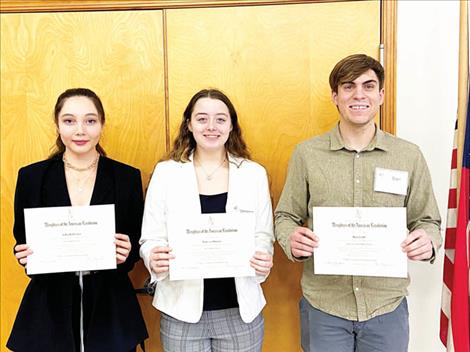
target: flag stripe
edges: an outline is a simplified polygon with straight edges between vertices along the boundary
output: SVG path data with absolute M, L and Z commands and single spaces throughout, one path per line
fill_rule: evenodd
M 455 208 L 450 208 L 448 209 L 447 218 L 447 228 L 454 229 L 456 228 L 457 224 L 457 209 Z M 447 249 L 447 244 L 446 247 Z M 456 203 L 456 200 L 455 201 Z
M 455 189 L 450 189 L 449 191 L 448 204 L 448 208 L 453 208 L 455 209 L 457 205 L 457 199 L 456 194 L 457 190 Z
M 457 189 L 458 171 L 456 168 L 451 170 L 451 182 L 450 189 Z
M 458 90 L 458 114 L 454 136 L 454 143 L 452 153 L 450 190 L 449 191 L 443 279 L 442 300 L 440 323 L 440 340 L 449 352 L 470 352 L 469 267 L 469 242 L 470 174 L 470 111 L 468 106 L 470 101 L 469 82 L 469 30 L 468 5 L 467 1 L 460 1 L 459 81 Z
M 456 169 L 457 167 L 457 149 L 455 148 L 452 152 L 451 167 L 452 169 Z
M 441 326 L 440 333 L 440 338 L 442 343 L 446 346 L 447 346 L 448 334 L 448 328 L 449 322 L 448 318 L 444 312 L 442 311 L 441 310 L 440 321 L 440 328 Z
M 444 256 L 444 267 L 443 280 L 446 287 L 447 288 L 453 287 L 452 286 L 453 278 L 454 274 L 453 265 L 453 259 L 451 262 L 451 260 L 448 256 Z M 451 310 L 446 307 L 446 309 L 449 313 L 450 311 Z M 447 266 L 447 271 L 446 269 Z
M 453 325 L 453 340 L 455 350 L 461 352 L 470 352 L 469 311 L 468 261 L 467 256 L 467 231 L 469 219 L 468 212 L 468 201 L 469 197 L 468 182 L 470 175 L 468 168 L 462 168 L 462 176 L 461 180 L 459 210 L 456 236 L 455 251 L 452 295 L 451 302 L 451 317 Z
M 447 351 L 460 352 L 470 352 L 470 314 L 469 299 L 470 295 L 469 288 L 469 269 L 470 211 L 470 111 L 467 105 L 467 115 L 460 119 L 458 128 L 465 129 L 464 137 L 452 152 L 451 188 L 449 190 L 447 222 L 443 278 L 442 304 L 440 320 L 440 338 L 443 344 L 447 347 Z M 453 187 L 456 183 L 456 169 L 459 165 L 455 162 L 460 150 L 462 150 L 460 180 L 458 189 Z M 467 91 L 468 103 L 470 100 L 470 92 Z
M 453 249 L 455 248 L 455 244 L 456 228 L 447 228 L 445 233 L 446 237 L 445 242 L 445 249 Z

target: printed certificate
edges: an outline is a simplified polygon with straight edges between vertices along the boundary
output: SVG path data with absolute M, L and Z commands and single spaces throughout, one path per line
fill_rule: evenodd
M 313 213 L 314 233 L 320 238 L 319 247 L 314 250 L 314 274 L 350 275 L 365 276 L 400 277 L 407 278 L 407 257 L 400 245 L 408 233 L 406 222 L 406 208 L 386 207 L 382 208 L 366 207 L 313 207 Z
M 25 218 L 26 242 L 34 253 L 28 257 L 27 268 L 27 274 L 36 274 L 60 272 L 116 269 L 115 228 L 114 205 L 96 205 L 94 206 L 79 206 L 32 208 L 24 210 Z
M 176 255 L 174 259 L 170 260 L 169 273 L 170 280 L 182 280 L 211 278 L 254 276 L 255 272 L 249 261 L 255 253 L 255 240 L 254 236 L 255 230 L 254 214 L 250 213 L 232 214 L 219 214 L 201 214 L 197 216 L 184 219 L 169 219 L 167 226 L 169 246 L 173 249 L 172 254 Z

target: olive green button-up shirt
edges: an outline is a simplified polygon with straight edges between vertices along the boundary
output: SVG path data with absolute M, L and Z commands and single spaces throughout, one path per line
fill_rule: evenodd
M 312 210 L 314 206 L 343 207 L 406 207 L 408 228 L 410 232 L 417 229 L 423 229 L 430 235 L 435 249 L 440 247 L 442 240 L 440 233 L 440 217 L 433 191 L 430 175 L 422 153 L 416 145 L 386 133 L 377 128 L 375 136 L 368 146 L 360 152 L 353 151 L 346 149 L 337 126 L 326 134 L 307 140 L 296 147 L 290 161 L 285 185 L 275 212 L 275 231 L 277 239 L 289 259 L 294 261 L 288 239 L 295 228 L 306 223 L 309 228 L 313 228 Z M 338 275 L 314 275 L 313 258 L 305 259 L 301 284 L 304 296 L 312 306 L 324 312 L 350 320 L 363 321 L 393 311 L 406 295 L 409 278 L 394 278 Z M 377 167 L 408 172 L 407 196 L 374 191 L 374 172 Z

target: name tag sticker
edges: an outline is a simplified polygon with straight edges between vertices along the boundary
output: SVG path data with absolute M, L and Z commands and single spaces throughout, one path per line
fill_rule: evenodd
M 388 169 L 376 167 L 375 171 L 374 180 L 374 191 L 379 192 L 389 193 L 401 195 L 407 195 L 408 179 L 408 172 L 406 171 Z

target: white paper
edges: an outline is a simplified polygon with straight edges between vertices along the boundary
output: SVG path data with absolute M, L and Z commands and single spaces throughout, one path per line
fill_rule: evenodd
M 395 170 L 376 167 L 374 177 L 374 191 L 379 192 L 389 193 L 401 195 L 407 195 L 408 180 L 408 171 Z
M 28 257 L 27 268 L 27 274 L 35 274 L 59 272 L 82 271 L 116 269 L 115 226 L 114 205 L 95 205 L 87 206 L 50 207 L 24 209 L 25 219 L 26 242 L 34 253 Z
M 407 257 L 400 245 L 408 233 L 406 222 L 406 208 L 392 207 L 375 208 L 371 207 L 313 207 L 313 213 L 314 233 L 320 238 L 319 245 L 314 251 L 314 268 L 315 274 L 349 275 L 366 276 L 399 277 L 407 277 Z
M 255 253 L 255 241 L 254 237 L 255 229 L 254 215 L 249 213 L 231 214 L 218 214 L 203 214 L 183 219 L 170 217 L 167 222 L 168 240 L 175 258 L 170 260 L 169 273 L 170 280 L 182 280 L 210 278 L 254 276 L 255 272 L 249 261 Z

